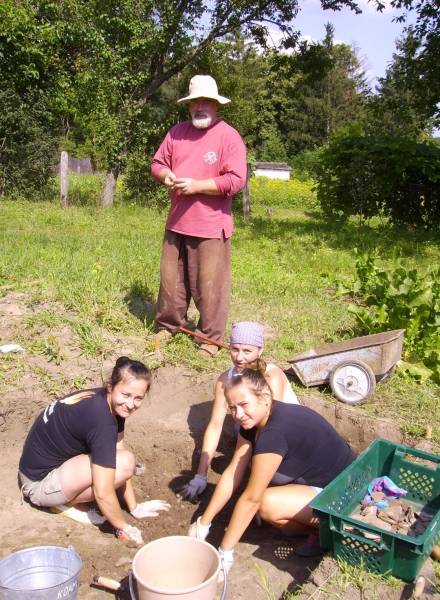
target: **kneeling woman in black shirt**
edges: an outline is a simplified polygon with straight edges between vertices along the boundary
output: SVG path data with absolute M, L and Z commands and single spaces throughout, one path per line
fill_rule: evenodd
M 51 507 L 77 520 L 99 524 L 107 519 L 122 537 L 142 544 L 142 537 L 139 529 L 128 524 L 121 509 L 115 490 L 119 490 L 131 515 L 136 518 L 156 516 L 158 510 L 167 510 L 170 506 L 158 500 L 137 503 L 131 480 L 135 465 L 134 456 L 123 445 L 125 420 L 139 408 L 151 384 L 151 373 L 144 364 L 121 356 L 116 362 L 109 382 L 106 387 L 76 392 L 53 402 L 37 417 L 26 439 L 19 465 L 19 475 L 23 495 L 37 506 Z M 66 506 L 66 503 L 78 505 L 95 500 L 104 517 L 93 511 L 85 512 Z
M 255 371 L 247 369 L 227 383 L 225 390 L 226 399 L 233 418 L 240 426 L 235 453 L 229 465 L 223 473 L 210 502 L 203 514 L 191 527 L 189 534 L 202 540 L 207 537 L 212 520 L 223 508 L 242 481 L 251 462 L 251 470 L 247 485 L 237 502 L 219 550 L 226 568 L 230 568 L 233 561 L 233 547 L 238 542 L 257 511 L 263 520 L 290 533 L 311 533 L 306 543 L 298 553 L 304 556 L 310 556 L 319 552 L 318 538 L 313 532 L 318 524 L 309 505 L 314 496 L 354 460 L 355 455 L 349 446 L 326 420 L 314 411 L 304 406 L 273 401 L 271 390 L 263 376 Z

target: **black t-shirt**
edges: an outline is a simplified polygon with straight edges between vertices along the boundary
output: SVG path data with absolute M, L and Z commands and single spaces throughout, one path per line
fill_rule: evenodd
M 347 443 L 324 418 L 314 411 L 304 406 L 274 401 L 271 414 L 267 423 L 255 440 L 257 429 L 245 430 L 240 427 L 240 435 L 253 443 L 253 454 L 273 453 L 282 456 L 282 461 L 277 471 L 295 480 L 302 478 L 306 484 L 323 488 L 357 457 Z
M 107 391 L 104 387 L 74 393 L 53 402 L 37 417 L 26 439 L 19 465 L 19 470 L 32 481 L 40 481 L 52 470 L 71 458 L 81 454 L 90 454 L 92 463 L 105 467 L 116 468 L 116 448 L 118 433 L 124 430 L 125 419 L 112 415 L 107 400 Z

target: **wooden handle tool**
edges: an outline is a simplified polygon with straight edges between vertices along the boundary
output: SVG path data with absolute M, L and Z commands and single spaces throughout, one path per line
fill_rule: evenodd
M 121 589 L 121 585 L 119 581 L 110 578 L 97 575 L 96 574 L 93 578 L 93 584 L 113 591 L 117 591 Z
M 214 345 L 220 348 L 229 349 L 229 345 L 225 343 L 216 341 L 211 339 L 211 338 L 204 336 L 204 335 L 191 330 L 189 330 L 181 326 L 180 325 L 179 330 L 180 331 L 196 338 L 205 343 L 209 344 Z

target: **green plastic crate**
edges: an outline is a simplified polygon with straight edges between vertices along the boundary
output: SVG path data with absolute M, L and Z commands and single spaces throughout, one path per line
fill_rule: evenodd
M 322 547 L 352 565 L 363 564 L 366 569 L 379 573 L 388 573 L 408 582 L 413 581 L 432 549 L 440 540 L 440 456 L 383 440 L 375 440 L 363 453 L 319 494 L 311 501 L 311 507 L 320 520 L 320 542 Z M 422 535 L 415 537 L 385 531 L 353 519 L 350 516 L 362 500 L 372 479 L 387 475 L 399 486 L 409 491 L 404 499 L 418 508 L 427 505 L 435 511 L 435 516 Z M 376 535 L 377 540 L 366 539 L 363 535 L 345 530 L 347 526 L 356 528 L 359 532 L 366 531 Z

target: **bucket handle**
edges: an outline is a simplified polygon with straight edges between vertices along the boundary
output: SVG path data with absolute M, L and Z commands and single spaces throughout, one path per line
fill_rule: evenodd
M 227 574 L 222 557 L 221 560 L 221 567 L 223 572 L 224 580 L 222 595 L 220 600 L 226 600 L 227 596 Z M 133 572 L 130 568 L 128 575 L 129 591 L 131 600 L 136 600 L 136 596 L 134 591 L 133 580 Z
M 128 578 L 129 590 L 131 600 L 136 600 L 136 596 L 134 591 L 133 582 L 133 571 L 130 569 L 128 574 Z
M 221 566 L 223 573 L 224 578 L 224 582 L 222 594 L 220 600 L 226 600 L 227 596 L 227 587 L 228 579 L 227 572 L 224 565 L 224 561 L 222 557 L 220 557 Z

